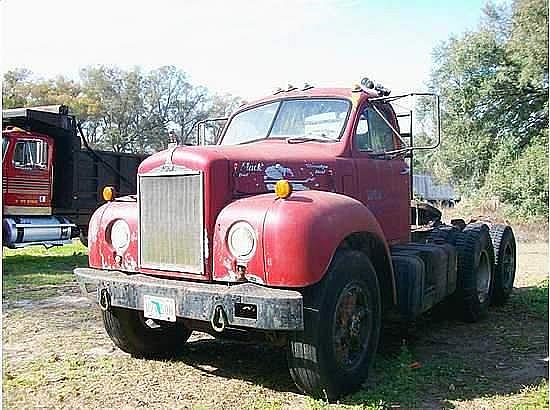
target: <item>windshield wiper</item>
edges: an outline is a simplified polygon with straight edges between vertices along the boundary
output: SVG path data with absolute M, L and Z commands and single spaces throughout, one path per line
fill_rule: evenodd
M 321 136 L 311 137 L 303 135 L 304 136 L 300 136 L 290 137 L 286 139 L 286 142 L 291 144 L 294 143 L 300 143 L 313 141 L 322 142 L 337 142 L 337 140 L 327 137 Z
M 234 145 L 242 145 L 256 142 L 264 140 L 266 140 L 266 137 L 260 137 L 262 138 L 257 138 L 250 140 L 238 143 Z

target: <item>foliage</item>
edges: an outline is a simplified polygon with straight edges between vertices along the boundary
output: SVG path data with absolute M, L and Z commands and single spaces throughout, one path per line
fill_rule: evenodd
M 458 37 L 452 37 L 434 50 L 434 67 L 431 78 L 431 89 L 442 96 L 442 114 L 443 140 L 441 150 L 435 155 L 421 157 L 420 161 L 435 168 L 440 176 L 455 183 L 466 196 L 481 195 L 495 197 L 514 208 L 520 216 L 548 215 L 548 0 L 517 0 L 508 8 L 491 5 L 486 6 L 480 28 Z
M 195 125 L 198 121 L 211 117 L 228 115 L 239 104 L 239 99 L 230 95 L 213 95 L 204 87 L 193 85 L 182 70 L 172 66 L 165 66 L 146 72 L 138 67 L 129 70 L 108 66 L 92 66 L 81 69 L 79 81 L 75 81 L 59 76 L 53 79 L 36 78 L 28 69 L 15 69 L 4 74 L 3 103 L 4 108 L 58 104 L 67 104 L 81 123 L 87 139 L 92 146 L 122 152 L 151 152 L 166 148 L 170 142 L 178 142 L 183 145 L 196 143 Z

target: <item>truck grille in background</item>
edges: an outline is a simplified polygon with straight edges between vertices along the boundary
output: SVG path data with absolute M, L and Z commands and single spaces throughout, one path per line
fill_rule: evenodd
M 203 212 L 203 182 L 202 173 L 193 172 L 184 174 L 145 175 L 139 176 L 139 228 L 140 266 L 145 268 L 203 274 L 204 269 L 203 258 L 204 231 Z

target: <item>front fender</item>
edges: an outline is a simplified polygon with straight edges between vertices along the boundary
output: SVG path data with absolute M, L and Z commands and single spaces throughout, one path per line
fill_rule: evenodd
M 138 271 L 137 256 L 137 249 L 138 245 L 137 240 L 137 217 L 138 211 L 137 206 L 137 202 L 129 197 L 123 197 L 118 200 L 105 203 L 95 211 L 90 220 L 88 232 L 88 242 L 89 266 L 94 268 L 103 269 L 112 269 L 131 272 Z M 116 258 L 117 254 L 107 238 L 109 230 L 113 222 L 118 219 L 123 219 L 128 223 L 130 230 L 130 242 L 128 247 L 117 262 Z
M 246 267 L 245 279 L 262 284 L 266 283 L 264 264 L 263 235 L 264 225 L 266 213 L 276 200 L 275 194 L 264 194 L 236 200 L 225 207 L 219 214 L 216 222 L 213 243 L 213 276 L 214 280 L 232 282 L 238 281 L 243 279 L 242 274 L 238 272 L 237 264 Z M 246 221 L 255 229 L 257 243 L 255 252 L 251 259 L 247 261 L 238 261 L 231 253 L 227 243 L 227 239 L 229 230 L 233 224 L 240 221 Z
M 285 200 L 277 200 L 269 210 L 266 216 L 263 235 L 266 279 L 267 284 L 275 286 L 302 287 L 313 284 L 321 280 L 327 270 L 336 250 L 346 237 L 355 233 L 369 233 L 385 244 L 383 232 L 375 217 L 365 205 L 350 197 L 328 192 L 311 190 L 297 192 Z M 388 252 L 386 244 L 384 251 Z
M 361 202 L 346 196 L 328 192 L 311 190 L 296 192 L 286 199 L 277 199 L 274 194 L 265 194 L 234 201 L 223 209 L 217 218 L 214 240 L 214 279 L 229 282 L 239 280 L 237 264 L 245 265 L 246 269 L 245 279 L 273 286 L 288 287 L 304 287 L 320 281 L 327 270 L 335 251 L 345 238 L 354 233 L 368 233 L 376 237 L 384 246 L 385 252 L 389 253 L 382 231 L 375 217 Z M 257 234 L 257 245 L 255 255 L 246 264 L 239 263 L 230 253 L 227 244 L 227 235 L 231 226 L 238 221 L 246 221 L 253 226 Z

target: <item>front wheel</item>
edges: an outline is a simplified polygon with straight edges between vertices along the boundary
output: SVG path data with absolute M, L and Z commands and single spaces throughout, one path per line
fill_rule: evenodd
M 144 318 L 143 312 L 130 309 L 112 307 L 106 311 L 102 311 L 104 325 L 107 333 L 117 347 L 135 357 L 148 358 L 157 358 L 178 356 L 183 353 L 185 344 L 191 333 L 183 324 L 159 321 L 155 321 L 151 319 Z
M 338 251 L 335 256 L 324 279 L 320 282 L 304 291 L 304 332 L 295 332 L 289 341 L 287 354 L 290 373 L 298 388 L 303 392 L 316 397 L 334 399 L 358 389 L 366 378 L 376 353 L 380 333 L 381 317 L 380 291 L 376 274 L 369 258 L 360 251 Z

